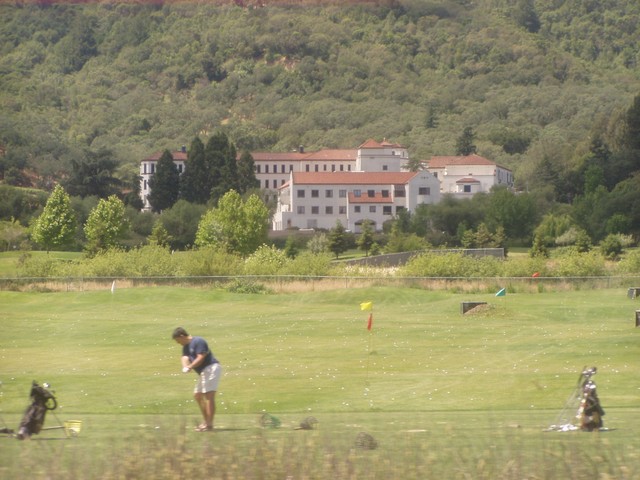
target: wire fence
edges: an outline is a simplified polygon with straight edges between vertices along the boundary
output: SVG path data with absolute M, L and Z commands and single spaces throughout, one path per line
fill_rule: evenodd
M 32 277 L 0 278 L 0 290 L 9 291 L 75 292 L 129 288 L 144 288 L 164 286 L 191 288 L 235 288 L 239 291 L 251 291 L 249 287 L 258 285 L 267 290 L 276 293 L 286 293 L 302 291 L 320 291 L 376 287 L 398 287 L 476 293 L 495 293 L 501 289 L 511 293 L 540 293 L 554 291 L 602 289 L 623 289 L 627 296 L 634 299 L 640 296 L 640 276 L 566 277 L 410 277 L 388 276 L 307 276 L 280 275 L 276 276 L 202 276 L 180 277 L 173 276 L 161 277 Z

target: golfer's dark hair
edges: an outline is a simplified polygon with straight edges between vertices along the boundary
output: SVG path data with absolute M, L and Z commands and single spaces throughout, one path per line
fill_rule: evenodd
M 175 339 L 179 337 L 185 336 L 189 336 L 189 335 L 185 329 L 181 327 L 179 327 L 174 330 L 172 335 L 172 339 Z

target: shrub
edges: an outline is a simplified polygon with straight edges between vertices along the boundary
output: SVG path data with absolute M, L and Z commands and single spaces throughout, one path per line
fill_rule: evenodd
M 283 266 L 279 273 L 283 275 L 317 276 L 324 276 L 329 275 L 332 268 L 332 256 L 327 253 L 313 253 L 309 251 L 302 251 L 295 259 L 291 260 L 284 265 Z
M 551 273 L 553 276 L 568 277 L 603 276 L 606 272 L 604 257 L 598 251 L 584 252 L 580 252 L 575 249 L 567 249 L 564 253 L 554 259 L 553 268 Z
M 547 270 L 546 261 L 544 258 L 536 257 L 513 257 L 503 262 L 501 266 L 501 276 L 506 277 L 530 277 L 537 272 L 542 276 L 547 276 Z
M 21 255 L 18 261 L 18 276 L 23 277 L 36 277 L 34 278 L 64 276 L 64 267 L 59 260 L 54 259 L 48 255 L 32 255 L 30 252 L 25 254 Z
M 628 252 L 624 255 L 618 264 L 616 269 L 618 273 L 623 274 L 640 274 L 640 250 L 636 249 Z
M 187 252 L 179 257 L 177 264 L 177 270 L 180 275 L 189 276 L 227 276 L 236 275 L 242 271 L 243 265 L 240 257 L 226 252 L 224 250 L 213 247 L 208 247 L 200 249 L 194 250 Z
M 600 246 L 600 251 L 604 257 L 608 259 L 613 260 L 617 259 L 623 251 L 623 247 L 622 242 L 619 235 L 615 234 L 609 234 L 601 241 Z
M 275 246 L 268 246 L 263 244 L 252 254 L 245 260 L 244 267 L 245 274 L 250 275 L 274 275 L 278 273 L 289 260 L 285 252 L 276 248 Z
M 488 277 L 497 276 L 500 271 L 500 260 L 493 257 L 488 257 L 480 258 L 464 255 L 460 253 L 450 253 L 442 254 L 430 252 L 413 257 L 400 271 L 401 275 L 408 276 L 449 277 Z

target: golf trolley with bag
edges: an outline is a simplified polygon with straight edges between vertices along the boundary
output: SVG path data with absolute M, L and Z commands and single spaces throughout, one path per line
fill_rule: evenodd
M 605 430 L 602 418 L 605 414 L 598 397 L 596 385 L 592 378 L 597 372 L 597 367 L 588 368 L 584 367 L 580 375 L 576 387 L 574 391 L 565 404 L 564 408 L 557 417 L 555 423 L 550 426 L 546 431 L 567 431 L 580 430 L 584 431 Z M 574 421 L 569 420 L 568 416 L 572 415 L 572 411 L 576 411 Z
M 42 430 L 57 429 L 65 429 L 66 436 L 74 436 L 79 433 L 81 422 L 77 421 L 64 422 L 65 425 L 43 428 L 44 423 L 47 412 L 51 411 L 58 421 L 59 420 L 53 411 L 57 408 L 58 404 L 54 392 L 50 389 L 50 385 L 46 383 L 40 385 L 33 380 L 30 395 L 31 404 L 27 408 L 20 423 L 16 437 L 20 440 L 28 439 L 33 435 L 40 433 Z

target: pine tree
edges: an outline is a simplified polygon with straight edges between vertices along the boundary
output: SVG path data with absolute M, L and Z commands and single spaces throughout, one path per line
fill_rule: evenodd
M 185 170 L 182 175 L 180 181 L 180 197 L 191 203 L 206 204 L 209 200 L 211 188 L 209 179 L 210 177 L 209 169 L 206 161 L 204 143 L 196 136 L 190 146 L 185 164 Z
M 250 152 L 245 150 L 239 158 L 237 168 L 237 174 L 238 190 L 241 195 L 253 189 L 256 189 L 260 187 L 259 181 L 257 179 L 255 173 L 255 167 L 254 160 Z
M 148 198 L 154 212 L 160 212 L 173 206 L 178 199 L 180 184 L 180 175 L 177 167 L 174 162 L 171 152 L 165 150 L 157 163 L 155 172 L 151 177 L 149 181 L 149 186 L 151 191 Z
M 374 233 L 372 225 L 370 221 L 364 221 L 362 225 L 362 231 L 357 243 L 358 247 L 365 252 L 365 255 L 368 256 L 371 249 L 374 243 Z
M 344 227 L 341 222 L 337 219 L 335 227 L 330 230 L 328 238 L 328 249 L 338 258 L 340 254 L 345 252 L 347 249 L 347 240 L 346 231 Z
M 473 143 L 474 141 L 475 135 L 471 127 L 466 127 L 463 131 L 462 135 L 458 139 L 456 143 L 456 154 L 466 156 L 476 153 L 477 149 L 475 144 Z
M 218 132 L 210 138 L 205 149 L 205 157 L 210 170 L 210 180 L 211 184 L 210 197 L 214 204 L 227 192 L 231 190 L 239 191 L 238 184 L 238 171 L 235 146 L 231 143 L 226 135 L 222 132 Z

